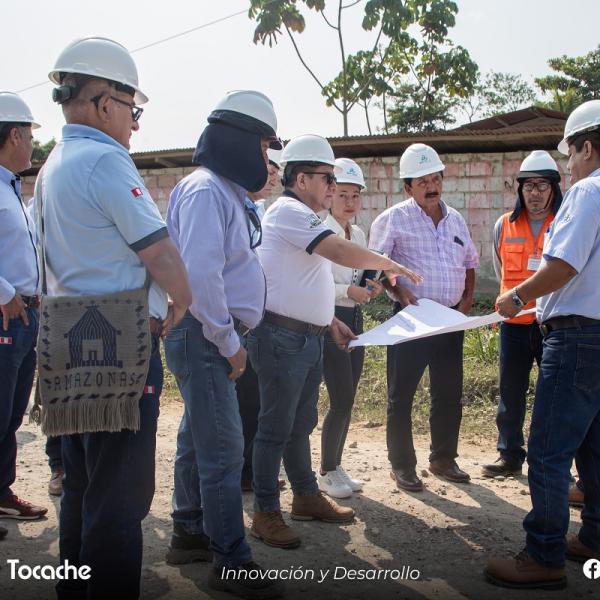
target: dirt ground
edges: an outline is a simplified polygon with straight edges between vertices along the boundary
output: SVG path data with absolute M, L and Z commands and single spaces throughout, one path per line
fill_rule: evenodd
M 292 599 L 322 598 L 351 600 L 369 597 L 403 599 L 457 599 L 461 598 L 499 600 L 528 598 L 532 599 L 600 598 L 600 580 L 590 581 L 585 578 L 580 565 L 569 563 L 568 568 L 569 587 L 562 591 L 512 591 L 491 586 L 484 582 L 482 572 L 486 557 L 492 554 L 508 557 L 522 548 L 524 540 L 521 522 L 530 505 L 526 477 L 487 481 L 479 476 L 481 465 L 495 459 L 494 439 L 461 439 L 459 464 L 473 476 L 471 485 L 454 485 L 422 472 L 426 487 L 424 493 L 411 495 L 396 490 L 389 476 L 383 427 L 369 428 L 356 424 L 349 433 L 345 464 L 348 471 L 366 480 L 364 492 L 343 503 L 353 507 L 357 515 L 355 522 L 347 526 L 314 523 L 292 522 L 302 537 L 301 548 L 286 551 L 267 547 L 249 536 L 255 560 L 272 569 L 295 569 L 304 579 L 288 582 L 286 597 Z M 44 438 L 36 426 L 24 424 L 19 433 L 18 479 L 14 491 L 37 503 L 49 506 L 47 519 L 35 522 L 3 522 L 9 529 L 8 537 L 0 543 L 0 599 L 54 599 L 53 582 L 10 580 L 7 559 L 16 558 L 29 565 L 58 563 L 57 515 L 60 501 L 46 494 L 48 474 L 44 451 Z M 170 507 L 175 440 L 182 404 L 169 400 L 163 404 L 159 425 L 157 456 L 157 488 L 151 512 L 144 523 L 144 565 L 142 577 L 142 599 L 231 598 L 225 594 L 213 592 L 204 583 L 209 566 L 200 563 L 175 567 L 167 565 L 164 558 L 171 530 Z M 344 569 L 403 569 L 406 579 L 356 581 L 334 578 L 335 570 L 342 576 Z M 428 438 L 420 437 L 416 439 L 419 471 L 427 466 Z M 313 435 L 313 466 L 318 464 L 320 430 Z M 247 527 L 251 523 L 252 495 L 246 494 L 244 503 Z M 282 494 L 283 509 L 288 519 L 291 503 L 290 490 Z M 571 510 L 571 532 L 576 533 L 580 521 L 578 511 Z M 330 570 L 321 584 L 319 569 Z M 416 574 L 418 579 L 408 580 L 408 573 Z

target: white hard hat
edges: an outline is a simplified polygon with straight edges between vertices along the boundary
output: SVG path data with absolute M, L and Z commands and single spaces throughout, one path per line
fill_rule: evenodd
M 569 138 L 575 135 L 600 128 L 600 100 L 590 100 L 577 107 L 569 116 L 565 125 L 563 140 L 558 144 L 558 150 L 563 154 L 568 155 Z
M 442 171 L 446 168 L 441 161 L 436 151 L 430 146 L 420 143 L 416 143 L 410 145 L 403 153 L 400 160 L 400 179 L 410 178 L 411 179 Z
M 62 51 L 49 74 L 50 81 L 60 85 L 62 73 L 82 74 L 109 80 L 131 87 L 135 91 L 134 100 L 135 104 L 142 104 L 147 102 L 149 98 L 139 89 L 137 68 L 128 50 L 120 44 L 110 39 L 101 37 L 90 37 L 75 40 Z
M 334 172 L 337 173 L 341 170 L 335 165 L 335 157 L 332 148 L 327 139 L 317 135 L 309 134 L 301 135 L 290 140 L 283 150 L 280 163 L 283 168 L 289 163 L 295 162 L 308 163 L 312 162 L 330 165 L 334 167 Z
M 14 93 L 5 91 L 0 93 L 0 123 L 30 123 L 33 130 L 40 127 L 39 123 L 34 122 L 34 118 L 27 104 L 23 101 L 21 97 Z
M 543 177 L 560 180 L 560 175 L 557 164 L 548 152 L 541 150 L 534 150 L 526 157 L 521 164 L 517 179 L 524 179 L 534 177 Z
M 282 150 L 272 149 L 274 148 L 268 148 L 267 151 L 268 160 L 272 163 L 279 168 L 281 164 L 281 160 Z
M 340 170 L 339 174 L 336 175 L 337 183 L 348 183 L 358 185 L 361 189 L 366 189 L 366 187 L 362 171 L 359 165 L 353 160 L 346 158 L 339 158 L 335 160 L 335 164 Z
M 251 117 L 265 124 L 272 129 L 274 133 L 277 131 L 277 120 L 273 105 L 270 99 L 265 95 L 260 92 L 251 90 L 235 90 L 227 93 L 219 102 L 215 107 L 213 111 L 230 111 Z

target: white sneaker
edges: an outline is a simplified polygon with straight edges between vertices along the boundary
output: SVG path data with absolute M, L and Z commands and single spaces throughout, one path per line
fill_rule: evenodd
M 336 470 L 327 472 L 323 475 L 318 475 L 318 483 L 319 489 L 331 497 L 341 499 L 350 497 L 353 493 L 351 488 Z
M 364 482 L 360 480 L 350 477 L 345 471 L 341 465 L 336 467 L 337 473 L 341 476 L 342 480 L 348 485 L 353 492 L 357 492 L 363 489 Z

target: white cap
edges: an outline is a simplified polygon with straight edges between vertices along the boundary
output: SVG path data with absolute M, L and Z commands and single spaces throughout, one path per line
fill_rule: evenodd
M 279 168 L 281 163 L 281 160 L 282 150 L 272 149 L 274 148 L 268 148 L 267 150 L 267 154 L 269 161 L 273 163 Z
M 73 41 L 62 51 L 49 74 L 50 81 L 60 85 L 61 73 L 70 73 L 87 75 L 117 82 L 135 89 L 134 101 L 137 105 L 148 102 L 147 96 L 140 90 L 136 65 L 127 49 L 116 41 L 102 37 L 88 37 Z
M 600 100 L 590 100 L 577 107 L 569 116 L 565 125 L 563 140 L 558 144 L 558 150 L 563 154 L 568 155 L 568 139 L 578 133 L 582 133 L 600 128 Z
M 253 118 L 265 124 L 269 127 L 276 133 L 277 129 L 277 120 L 273 105 L 271 101 L 267 96 L 260 92 L 252 90 L 235 90 L 227 93 L 218 103 L 213 110 L 216 111 L 222 110 L 236 112 Z
M 517 179 L 523 179 L 533 177 L 552 177 L 560 179 L 560 175 L 557 164 L 548 152 L 541 150 L 534 150 L 526 157 L 521 164 Z
M 359 165 L 353 160 L 346 158 L 339 158 L 335 160 L 335 164 L 341 171 L 336 175 L 337 183 L 348 183 L 357 185 L 362 189 L 366 189 L 366 187 L 362 171 Z
M 22 98 L 15 93 L 6 91 L 0 93 L 0 122 L 27 123 L 31 124 L 32 129 L 36 129 L 41 126 L 33 120 L 34 118 L 29 108 Z
M 341 170 L 335 164 L 335 157 L 332 149 L 327 139 L 317 135 L 311 134 L 304 134 L 296 137 L 289 141 L 283 150 L 280 163 L 283 168 L 290 162 L 300 162 L 304 163 L 311 162 L 326 164 L 334 167 L 334 172 L 337 173 Z
M 400 179 L 420 177 L 445 170 L 445 166 L 441 161 L 436 151 L 430 146 L 420 143 L 416 143 L 410 145 L 401 156 L 400 161 Z

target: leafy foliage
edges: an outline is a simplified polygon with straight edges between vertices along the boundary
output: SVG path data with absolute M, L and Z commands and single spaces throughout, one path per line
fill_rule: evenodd
M 44 144 L 35 139 L 34 138 L 33 143 L 32 162 L 44 162 L 56 144 L 56 140 L 53 138 Z
M 374 98 L 382 98 L 386 128 L 388 124 L 386 98 L 391 95 L 393 108 L 390 117 L 390 126 L 404 127 L 406 119 L 410 117 L 420 128 L 430 114 L 437 115 L 448 106 L 443 103 L 443 110 L 436 106 L 436 96 L 460 97 L 471 92 L 478 68 L 463 47 L 454 47 L 447 38 L 449 30 L 455 23 L 455 16 L 458 10 L 456 3 L 450 0 L 366 0 L 361 27 L 366 31 L 373 31 L 376 35 L 373 46 L 346 56 L 343 28 L 343 12 L 362 2 L 346 0 L 329 1 L 329 8 L 335 5 L 336 19 L 332 21 L 327 17 L 325 0 L 250 0 L 249 17 L 257 22 L 253 42 L 274 45 L 285 32 L 290 39 L 299 60 L 320 88 L 328 106 L 334 107 L 343 116 L 344 134 L 348 135 L 348 113 L 356 106 L 363 107 L 370 131 L 369 107 Z M 296 35 L 305 31 L 306 21 L 300 9 L 301 5 L 320 14 L 339 39 L 341 70 L 330 82 L 323 82 L 305 60 L 297 44 Z M 420 112 L 413 110 L 405 114 L 399 109 L 406 99 L 425 105 Z M 433 118 L 429 121 L 438 122 L 439 118 Z
M 565 112 L 569 112 L 584 101 L 600 98 L 600 46 L 583 56 L 573 57 L 562 56 L 548 60 L 548 65 L 559 74 L 536 78 L 535 82 L 542 91 L 550 95 L 550 99 L 543 103 L 544 106 Z

